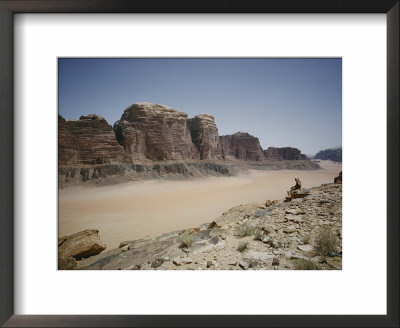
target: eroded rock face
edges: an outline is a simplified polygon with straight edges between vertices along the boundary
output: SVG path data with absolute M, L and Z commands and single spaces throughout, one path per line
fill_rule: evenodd
M 176 110 L 164 105 L 160 105 L 147 103 L 139 103 L 132 105 L 125 110 L 120 120 L 114 124 L 114 129 L 117 140 L 123 147 L 125 151 L 125 160 L 128 162 L 144 159 L 159 160 L 177 160 L 198 159 L 198 152 L 191 139 L 191 135 L 187 125 L 187 114 Z
M 58 241 L 58 255 L 59 259 L 67 258 L 72 257 L 79 260 L 80 259 L 89 257 L 100 253 L 106 248 L 105 244 L 101 242 L 98 232 L 98 230 L 85 230 L 68 236 L 60 237 Z
M 264 156 L 263 151 L 259 142 L 259 139 L 245 132 L 238 132 L 232 135 L 220 136 L 221 151 L 222 157 L 225 158 L 234 157 L 238 159 L 247 160 L 259 161 L 263 160 Z
M 63 165 L 74 164 L 78 164 L 79 162 L 78 148 L 77 146 L 76 139 L 71 133 L 68 127 L 66 120 L 62 116 L 58 115 L 58 158 L 59 164 Z
M 120 163 L 123 159 L 124 155 L 122 146 L 118 144 L 111 126 L 106 121 L 104 118 L 95 114 L 91 114 L 86 116 L 81 116 L 79 120 L 65 120 L 59 115 L 59 165 L 80 164 L 91 164 Z
M 336 148 L 332 148 L 319 151 L 315 156 L 315 159 L 327 160 L 331 160 L 337 162 L 342 162 L 342 147 L 334 147 Z
M 290 147 L 282 147 L 278 148 L 274 147 L 269 147 L 268 149 L 264 150 L 264 155 L 266 159 L 273 160 L 298 160 L 307 159 L 306 155 L 301 154 L 301 152 L 299 149 Z
M 199 154 L 201 160 L 206 159 L 212 159 L 221 158 L 221 151 L 219 145 L 219 141 L 218 130 L 216 125 L 214 121 L 214 117 L 209 114 L 200 114 L 191 119 L 188 119 L 188 126 L 191 133 L 192 141 L 198 150 Z

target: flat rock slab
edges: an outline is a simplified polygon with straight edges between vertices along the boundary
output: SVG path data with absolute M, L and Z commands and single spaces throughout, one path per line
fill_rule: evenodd
M 313 247 L 311 245 L 307 244 L 303 245 L 298 245 L 297 248 L 302 251 L 305 252 L 309 252 L 313 250 Z

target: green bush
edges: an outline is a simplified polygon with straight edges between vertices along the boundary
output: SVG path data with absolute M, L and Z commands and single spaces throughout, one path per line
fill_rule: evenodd
M 248 246 L 249 243 L 246 241 L 242 241 L 244 242 L 240 242 L 237 249 L 240 252 L 242 252 L 246 250 Z
M 180 235 L 181 247 L 186 247 L 186 248 L 190 247 L 193 243 L 193 237 L 186 232 Z
M 308 259 L 297 259 L 295 263 L 295 270 L 320 270 L 320 268 L 317 264 L 312 261 Z
M 331 256 L 334 254 L 338 242 L 337 235 L 333 233 L 330 229 L 323 229 L 318 235 L 316 239 L 316 245 L 315 249 L 318 254 L 322 256 Z

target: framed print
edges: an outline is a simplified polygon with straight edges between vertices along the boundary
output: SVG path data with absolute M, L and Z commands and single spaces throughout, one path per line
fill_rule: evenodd
M 287 1 L 214 2 L 102 1 L 79 2 L 59 1 L 1 1 L 1 144 L 1 249 L 3 261 L 0 284 L 1 325 L 9 326 L 137 326 L 174 324 L 180 326 L 219 325 L 246 326 L 398 326 L 398 204 L 399 104 L 398 87 L 399 1 Z

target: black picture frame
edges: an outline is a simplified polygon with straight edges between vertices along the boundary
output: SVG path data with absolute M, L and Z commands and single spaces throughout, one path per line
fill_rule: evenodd
M 6 327 L 104 327 L 175 326 L 179 327 L 216 326 L 228 326 L 305 327 L 399 327 L 399 184 L 399 41 L 399 15 L 400 7 L 399 0 L 218 0 L 85 0 L 29 0 L 25 1 L 13 0 L 0 0 L 0 166 L 0 323 Z M 124 315 L 120 316 L 80 315 L 14 315 L 13 278 L 13 204 L 14 196 L 13 177 L 14 173 L 13 150 L 14 131 L 13 108 L 13 20 L 15 13 L 385 13 L 387 17 L 387 315 L 314 315 L 225 316 L 221 315 L 205 316 L 190 316 Z

